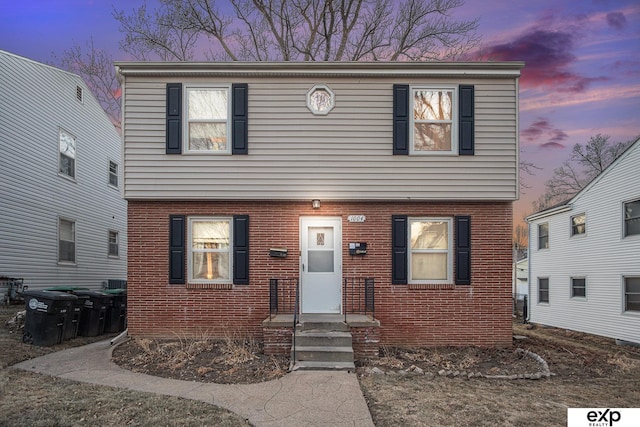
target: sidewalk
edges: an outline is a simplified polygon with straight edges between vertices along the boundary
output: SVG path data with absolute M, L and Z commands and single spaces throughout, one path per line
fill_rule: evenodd
M 124 370 L 110 360 L 113 347 L 107 340 L 50 354 L 16 364 L 15 368 L 77 381 L 178 397 L 206 402 L 225 408 L 243 417 L 255 426 L 374 426 L 373 422 L 355 374 L 344 372 L 320 371 L 296 371 L 276 380 L 255 384 L 226 385 L 194 382 L 161 378 Z

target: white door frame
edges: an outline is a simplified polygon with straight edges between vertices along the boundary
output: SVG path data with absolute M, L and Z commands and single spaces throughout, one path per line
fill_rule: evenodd
M 300 217 L 300 271 L 301 313 L 329 313 L 340 314 L 342 310 L 342 217 Z M 332 259 L 321 255 L 323 261 L 319 263 L 317 256 L 332 251 L 333 255 Z M 309 228 L 325 228 L 324 232 L 315 233 Z M 316 259 L 312 259 L 310 269 L 309 256 L 310 251 Z M 316 241 L 309 242 L 310 235 L 315 236 Z M 315 264 L 315 269 L 320 268 L 320 271 L 313 271 Z

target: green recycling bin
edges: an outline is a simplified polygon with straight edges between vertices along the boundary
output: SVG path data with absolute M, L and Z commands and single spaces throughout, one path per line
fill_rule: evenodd
M 127 292 L 127 289 L 108 289 L 103 291 L 112 296 L 112 303 L 110 307 L 107 311 L 105 325 L 105 333 L 110 333 L 124 331 L 126 327 Z
M 28 290 L 22 292 L 25 302 L 26 315 L 23 336 L 23 342 L 41 346 L 49 346 L 61 343 L 64 338 L 65 326 L 67 317 L 70 312 L 77 297 L 64 292 L 40 290 Z

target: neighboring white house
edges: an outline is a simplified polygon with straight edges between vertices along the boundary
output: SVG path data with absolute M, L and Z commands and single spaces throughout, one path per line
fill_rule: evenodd
M 534 214 L 526 218 L 529 224 L 530 322 L 590 333 L 640 344 L 640 138 L 603 172 L 567 203 Z
M 0 277 L 21 278 L 32 289 L 63 285 L 99 288 L 106 279 L 127 279 L 127 204 L 121 193 L 122 178 L 121 145 L 120 135 L 80 76 L 0 50 L 0 141 L 3 153 L 0 159 Z M 6 290 L 0 288 L 0 298 Z
M 520 300 L 524 298 L 524 296 L 528 296 L 528 258 L 525 258 L 513 263 L 513 270 L 512 277 L 513 275 L 512 292 L 516 299 Z

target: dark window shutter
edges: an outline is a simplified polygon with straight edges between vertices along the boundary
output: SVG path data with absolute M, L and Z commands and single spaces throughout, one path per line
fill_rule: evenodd
M 248 154 L 248 84 L 232 84 L 232 154 Z
M 410 94 L 409 85 L 396 85 L 393 86 L 393 155 L 409 155 L 409 120 Z
M 392 284 L 407 284 L 408 257 L 407 259 L 408 220 L 407 216 L 393 215 L 392 218 Z
M 237 285 L 249 285 L 249 215 L 238 215 L 233 217 L 233 283 Z
M 456 251 L 456 285 L 471 285 L 471 231 L 470 226 L 471 216 L 456 216 L 455 219 Z
M 169 250 L 169 284 L 185 284 L 185 216 L 181 215 L 170 215 Z
M 182 150 L 182 83 L 167 83 L 167 97 L 166 101 L 167 107 L 166 134 L 166 154 L 181 154 Z
M 474 155 L 474 85 L 460 85 L 459 90 L 459 155 Z

